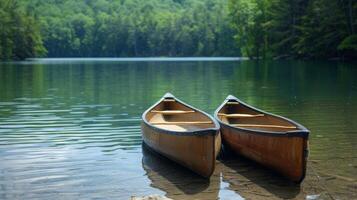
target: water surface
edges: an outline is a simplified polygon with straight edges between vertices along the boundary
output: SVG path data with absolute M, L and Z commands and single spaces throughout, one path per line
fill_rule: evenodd
M 171 60 L 167 62 L 163 59 L 136 62 L 132 60 L 33 60 L 26 62 L 0 63 L 0 199 L 127 199 L 133 196 L 159 194 L 175 199 L 278 199 L 282 198 L 293 199 L 317 198 L 326 199 L 346 199 L 357 198 L 357 120 L 357 68 L 355 63 L 284 61 L 262 62 L 218 59 L 214 60 Z M 310 141 L 310 154 L 307 171 L 307 177 L 301 186 L 296 186 L 273 172 L 243 158 L 229 155 L 217 161 L 217 167 L 209 182 L 141 146 L 140 119 L 142 112 L 169 91 L 182 100 L 211 114 L 228 94 L 232 94 L 253 106 L 288 117 L 302 124 L 311 130 Z

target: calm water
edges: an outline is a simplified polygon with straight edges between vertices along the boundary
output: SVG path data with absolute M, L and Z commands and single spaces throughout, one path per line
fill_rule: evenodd
M 0 64 L 0 199 L 128 199 L 132 196 L 159 194 L 175 199 L 277 199 L 281 198 L 296 199 L 344 199 L 357 198 L 357 63 L 279 61 L 269 62 L 212 60 L 208 61 L 156 61 L 80 60 L 76 60 L 47 60 Z M 259 108 L 288 117 L 299 122 L 311 130 L 310 145 L 310 154 L 306 179 L 300 187 L 292 184 L 274 173 L 243 158 L 232 156 L 226 156 L 217 162 L 217 168 L 210 181 L 206 181 L 175 164 L 147 150 L 142 144 L 140 128 L 140 118 L 143 111 L 157 100 L 168 90 L 181 99 L 211 114 L 229 93 Z

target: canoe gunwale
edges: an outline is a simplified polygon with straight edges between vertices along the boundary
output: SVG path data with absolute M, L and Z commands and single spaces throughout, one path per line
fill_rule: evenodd
M 162 98 L 149 108 L 142 114 L 142 121 L 148 126 L 156 131 L 160 132 L 161 133 L 174 135 L 181 136 L 203 136 L 210 135 L 214 136 L 218 134 L 220 129 L 220 124 L 211 116 L 205 112 L 193 107 L 178 99 L 171 94 L 170 93 L 166 93 Z M 189 131 L 175 131 L 167 129 L 163 129 L 156 126 L 155 126 L 146 120 L 146 116 L 150 111 L 164 100 L 170 98 L 168 99 L 173 99 L 177 102 L 189 108 L 206 116 L 211 120 L 215 127 L 213 128 L 206 128 Z
M 290 119 L 274 114 L 261 110 L 245 103 L 240 100 L 232 95 L 229 95 L 224 101 L 216 110 L 214 114 L 215 119 L 219 122 L 220 125 L 226 127 L 248 133 L 264 135 L 276 137 L 300 137 L 306 139 L 308 139 L 309 135 L 309 130 L 300 124 Z M 255 129 L 232 126 L 229 124 L 224 122 L 218 117 L 218 113 L 226 104 L 229 100 L 233 100 L 238 102 L 244 106 L 257 112 L 274 117 L 276 117 L 287 121 L 295 125 L 298 130 L 284 131 L 271 131 Z

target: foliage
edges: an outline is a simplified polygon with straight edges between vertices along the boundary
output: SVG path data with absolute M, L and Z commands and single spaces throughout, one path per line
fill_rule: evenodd
M 87 0 L 83 1 L 69 0 L 0 0 L 0 59 L 21 59 L 46 55 L 52 57 L 114 57 L 147 56 L 245 56 L 253 58 L 288 57 L 318 58 L 347 57 L 356 58 L 357 1 L 353 0 Z
M 338 47 L 339 50 L 348 50 L 357 51 L 357 34 L 353 35 L 352 35 L 344 39 Z
M 242 51 L 243 55 L 251 57 L 260 57 L 262 53 L 264 57 L 265 44 L 266 40 L 265 35 L 265 27 L 264 29 L 263 24 L 265 17 L 265 8 L 266 0 L 229 0 L 229 6 L 230 10 L 229 15 L 233 21 L 232 26 L 236 33 L 234 37 L 237 43 L 237 46 L 240 46 Z
M 45 46 L 47 48 L 49 57 L 98 57 L 154 56 L 239 56 L 239 49 L 232 43 L 233 31 L 230 27 L 227 12 L 226 0 L 183 0 L 179 1 L 155 0 L 88 0 L 84 1 L 68 0 L 60 1 L 50 0 L 33 0 L 23 3 L 29 8 L 33 9 L 39 18 Z
M 0 60 L 14 60 L 23 59 L 29 57 L 34 57 L 43 55 L 47 52 L 43 46 L 39 28 L 38 24 L 36 22 L 34 17 L 24 11 L 20 6 L 17 1 L 13 0 L 0 0 Z
M 338 50 L 342 51 L 344 55 L 348 57 L 352 57 L 357 55 L 357 33 L 346 38 L 339 44 L 338 49 Z
M 250 57 L 269 56 L 301 57 L 308 58 L 325 58 L 345 56 L 347 54 L 353 58 L 357 57 L 356 53 L 353 49 L 354 45 L 352 36 L 356 34 L 357 24 L 357 20 L 356 16 L 357 10 L 357 1 L 349 0 L 274 0 L 267 1 L 256 0 L 229 0 L 230 17 L 236 34 L 235 40 L 246 55 Z

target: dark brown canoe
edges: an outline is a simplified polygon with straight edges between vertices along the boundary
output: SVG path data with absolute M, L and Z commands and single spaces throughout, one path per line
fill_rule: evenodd
M 286 118 L 268 113 L 255 108 L 243 102 L 230 94 L 220 107 L 215 111 L 215 117 L 221 125 L 221 131 L 223 144 L 236 153 L 245 156 L 273 169 L 295 182 L 301 183 L 305 176 L 308 151 L 308 139 L 309 131 L 301 125 L 293 121 Z
M 180 101 L 168 92 L 166 95 L 150 108 L 142 114 L 142 122 L 141 126 L 144 143 L 157 152 L 178 163 L 188 168 L 198 174 L 204 177 L 210 177 L 215 169 L 215 161 L 221 147 L 221 140 L 219 132 L 219 124 L 209 115 Z

